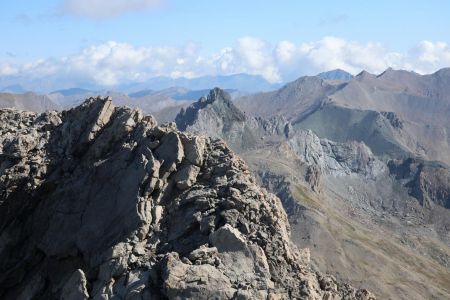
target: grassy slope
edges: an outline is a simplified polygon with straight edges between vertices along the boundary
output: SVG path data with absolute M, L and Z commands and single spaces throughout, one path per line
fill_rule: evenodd
M 429 253 L 433 249 L 438 249 L 450 256 L 450 248 L 438 241 L 413 232 L 409 232 L 408 239 L 418 246 L 416 250 L 404 242 L 404 237 L 383 226 L 371 221 L 370 216 L 360 211 L 352 210 L 343 199 L 338 199 L 336 194 L 332 198 L 325 194 L 319 195 L 312 193 L 303 187 L 297 186 L 293 192 L 296 198 L 309 209 L 304 215 L 291 218 L 293 237 L 294 242 L 300 246 L 306 246 L 311 248 L 312 258 L 320 269 L 336 275 L 339 278 L 347 280 L 357 286 L 363 286 L 372 290 L 382 299 L 450 299 L 450 269 L 443 266 L 437 261 L 431 258 Z M 302 236 L 302 232 L 308 232 L 309 237 Z M 295 218 L 300 218 L 304 222 L 296 222 Z M 313 226 L 306 231 L 304 226 Z

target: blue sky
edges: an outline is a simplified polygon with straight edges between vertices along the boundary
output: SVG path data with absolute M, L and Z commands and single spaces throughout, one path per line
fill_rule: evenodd
M 403 0 L 361 1 L 351 0 L 331 1 L 316 1 L 192 0 L 50 0 L 34 1 L 3 1 L 0 5 L 0 24 L 2 28 L 2 41 L 0 45 L 0 75 L 23 74 L 34 75 L 53 71 L 69 73 L 68 69 L 63 70 L 57 65 L 83 61 L 85 65 L 94 64 L 98 67 L 85 72 L 105 71 L 112 78 L 104 84 L 112 84 L 123 77 L 143 78 L 160 75 L 193 77 L 208 74 L 225 74 L 239 72 L 258 74 L 272 81 L 282 81 L 306 73 L 315 72 L 334 67 L 345 67 L 352 72 L 357 72 L 363 68 L 376 73 L 388 66 L 426 72 L 431 72 L 450 63 L 450 32 L 450 1 L 444 0 L 410 1 Z M 117 66 L 104 66 L 113 59 L 130 59 Z M 104 53 L 114 48 L 116 55 L 107 58 Z M 102 61 L 98 60 L 96 51 L 103 52 Z M 69 70 L 83 71 L 78 64 Z M 169 51 L 172 55 L 161 55 Z M 162 62 L 164 67 L 155 66 Z M 179 61 L 175 66 L 171 61 Z

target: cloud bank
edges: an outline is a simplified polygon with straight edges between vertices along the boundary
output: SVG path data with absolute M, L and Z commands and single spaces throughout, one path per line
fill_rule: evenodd
M 22 64 L 0 63 L 0 76 L 21 76 L 25 78 L 43 78 L 51 76 L 76 80 L 81 78 L 103 86 L 114 86 L 120 83 L 133 82 L 142 82 L 150 78 L 158 76 L 193 78 L 208 75 L 227 75 L 239 73 L 246 73 L 261 76 L 270 82 L 274 83 L 292 80 L 302 75 L 313 75 L 323 71 L 340 68 L 355 74 L 363 70 L 378 74 L 389 68 L 411 70 L 421 73 L 431 73 L 441 68 L 450 66 L 450 46 L 443 42 L 423 41 L 405 53 L 390 51 L 378 43 L 360 43 L 334 37 L 325 37 L 315 42 L 298 43 L 283 41 L 273 45 L 254 37 L 242 37 L 231 47 L 225 47 L 215 53 L 207 53 L 196 44 L 190 43 L 182 47 L 137 47 L 127 43 L 121 43 L 112 41 L 97 45 L 93 45 L 67 57 L 47 59 Z
M 64 0 L 62 7 L 63 13 L 71 14 L 77 16 L 99 19 L 97 18 L 107 18 L 114 17 L 131 12 L 153 9 L 163 3 L 161 0 Z

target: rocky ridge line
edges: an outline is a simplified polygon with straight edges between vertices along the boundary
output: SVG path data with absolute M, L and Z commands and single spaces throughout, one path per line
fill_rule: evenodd
M 153 117 L 144 115 L 138 110 L 114 106 L 110 98 L 90 98 L 80 106 L 60 113 L 52 112 L 39 115 L 7 109 L 0 112 L 0 298 L 5 299 L 30 299 L 34 298 L 57 299 L 210 299 L 375 299 L 367 290 L 357 290 L 346 284 L 340 284 L 332 277 L 312 271 L 308 264 L 308 250 L 300 251 L 289 241 L 289 225 L 279 199 L 257 186 L 245 163 L 220 140 L 179 132 L 171 125 L 158 127 Z

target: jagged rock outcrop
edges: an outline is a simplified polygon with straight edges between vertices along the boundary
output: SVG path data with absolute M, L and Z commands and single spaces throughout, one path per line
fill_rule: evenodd
M 393 112 L 380 112 L 388 121 L 389 119 L 389 121 L 393 128 L 399 129 L 403 129 L 404 124 L 400 117 L 399 117 L 397 113 Z
M 259 117 L 248 117 L 234 105 L 229 94 L 219 88 L 213 88 L 206 97 L 202 97 L 196 102 L 185 108 L 181 109 L 175 120 L 178 129 L 185 131 L 204 134 L 211 137 L 226 139 L 227 143 L 233 150 L 241 152 L 243 151 L 257 148 L 260 144 L 271 138 L 283 138 L 289 134 L 289 125 L 284 117 L 279 116 L 273 117 L 267 120 Z
M 230 95 L 224 91 L 216 87 L 215 89 L 211 90 L 207 97 L 202 97 L 190 106 L 186 108 L 182 108 L 180 114 L 176 116 L 175 122 L 180 130 L 184 130 L 196 123 L 199 118 L 210 121 L 209 117 L 214 113 L 223 117 L 221 118 L 217 118 L 217 127 L 226 126 L 232 121 L 242 122 L 246 120 L 246 116 L 232 103 Z M 209 112 L 210 116 L 201 114 L 206 112 L 202 109 L 208 106 L 212 106 L 212 112 Z M 215 101 L 219 98 L 224 101 Z M 219 122 L 223 121 L 222 124 Z
M 0 298 L 5 299 L 211 299 L 375 299 L 367 290 L 356 290 L 346 284 L 340 284 L 332 277 L 313 272 L 308 265 L 308 252 L 298 250 L 289 240 L 289 225 L 279 199 L 258 187 L 244 162 L 220 140 L 203 137 L 177 131 L 173 125 L 158 127 L 152 116 L 145 116 L 138 110 L 114 106 L 109 98 L 90 98 L 79 107 L 60 113 L 52 112 L 39 114 L 0 109 Z
M 234 105 L 229 94 L 218 88 L 211 90 L 207 97 L 202 97 L 196 102 L 186 108 L 181 109 L 180 113 L 176 116 L 175 121 L 178 129 L 184 131 L 188 131 L 196 133 L 200 132 L 208 136 L 216 138 L 220 138 L 225 135 L 230 138 L 226 141 L 236 147 L 234 148 L 244 148 L 248 145 L 252 145 L 256 143 L 258 137 L 248 125 L 247 117 Z

